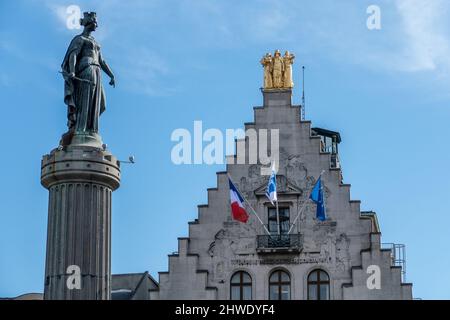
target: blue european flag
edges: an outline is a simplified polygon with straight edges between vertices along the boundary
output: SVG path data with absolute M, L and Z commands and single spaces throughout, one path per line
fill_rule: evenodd
M 326 220 L 326 211 L 325 207 L 323 189 L 321 180 L 320 176 L 311 192 L 310 197 L 311 200 L 317 204 L 316 214 L 316 218 L 322 221 Z

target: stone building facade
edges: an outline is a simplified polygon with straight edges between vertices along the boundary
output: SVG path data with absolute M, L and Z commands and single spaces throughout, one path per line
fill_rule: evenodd
M 336 146 L 341 141 L 338 133 L 327 137 L 326 130 L 311 128 L 311 121 L 301 121 L 299 105 L 292 105 L 292 89 L 278 90 L 263 90 L 264 104 L 254 108 L 254 122 L 244 124 L 246 129 L 279 129 L 279 167 L 277 176 L 279 211 L 281 224 L 285 224 L 279 236 L 273 229 L 274 207 L 265 195 L 268 177 L 260 174 L 261 164 L 228 164 L 225 172 L 217 172 L 217 187 L 208 189 L 208 204 L 198 205 L 198 218 L 188 223 L 190 236 L 178 239 L 178 251 L 168 256 L 168 272 L 159 272 L 159 284 L 150 290 L 149 299 L 333 299 L 412 299 L 412 284 L 402 282 L 402 269 L 393 262 L 393 251 L 381 247 L 381 235 L 376 216 L 374 212 L 360 212 L 360 201 L 350 199 L 350 185 L 343 182 Z M 274 236 L 269 236 L 253 213 L 246 224 L 231 219 L 228 174 Z M 304 205 L 317 178 L 322 173 L 327 214 L 326 221 L 318 221 L 315 216 L 316 205 L 310 201 Z M 301 207 L 304 207 L 289 236 L 287 232 Z M 246 140 L 245 151 L 248 158 L 249 145 Z M 326 140 L 331 139 L 331 149 Z

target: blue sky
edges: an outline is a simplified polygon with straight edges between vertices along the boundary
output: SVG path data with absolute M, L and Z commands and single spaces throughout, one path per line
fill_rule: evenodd
M 197 205 L 207 202 L 206 188 L 216 186 L 216 172 L 225 169 L 220 165 L 174 165 L 170 158 L 172 131 L 178 128 L 192 129 L 194 120 L 202 120 L 204 128 L 243 128 L 243 123 L 254 120 L 252 106 L 262 105 L 260 56 L 277 48 L 295 53 L 294 82 L 300 84 L 300 65 L 306 65 L 307 117 L 314 125 L 340 131 L 343 140 L 340 150 L 345 182 L 352 184 L 351 199 L 360 199 L 362 209 L 377 211 L 384 241 L 407 244 L 407 280 L 414 283 L 413 296 L 428 299 L 449 299 L 450 187 L 448 132 L 450 116 L 450 3 L 444 0 L 246 1 L 223 0 L 163 1 L 0 1 L 0 97 L 2 150 L 0 160 L 2 179 L 0 186 L 0 296 L 12 296 L 27 292 L 43 292 L 48 192 L 40 185 L 40 157 L 56 146 L 65 128 L 65 106 L 62 99 L 63 83 L 58 71 L 68 43 L 79 31 L 66 28 L 65 8 L 75 3 L 83 10 L 97 11 L 100 26 L 94 35 L 102 45 L 102 53 L 116 74 L 116 89 L 106 86 L 107 110 L 101 117 L 100 128 L 103 139 L 121 160 L 135 154 L 137 164 L 122 166 L 122 187 L 115 192 L 113 201 L 112 272 L 117 273 L 150 271 L 157 278 L 157 272 L 167 270 L 167 254 L 177 250 L 177 237 L 187 235 L 187 222 L 197 217 Z M 372 3 L 381 7 L 381 30 L 368 31 L 366 8 Z M 294 92 L 294 102 L 300 103 L 301 93 L 298 84 Z

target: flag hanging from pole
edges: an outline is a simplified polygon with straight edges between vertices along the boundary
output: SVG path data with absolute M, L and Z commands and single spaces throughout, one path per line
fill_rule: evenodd
M 316 212 L 316 218 L 322 221 L 326 220 L 326 210 L 324 200 L 323 188 L 321 180 L 321 176 L 320 176 L 311 192 L 310 197 L 311 200 L 316 203 L 317 207 Z
M 243 204 L 244 200 L 243 198 L 237 189 L 232 182 L 230 178 L 229 179 L 230 198 L 232 217 L 233 219 L 241 222 L 246 223 L 249 217 L 249 216 L 245 209 Z
M 276 202 L 277 200 L 277 193 L 276 180 L 275 163 L 273 163 L 272 166 L 272 170 L 271 175 L 269 179 L 267 188 L 266 193 L 266 195 L 272 204 L 273 205 L 275 200 Z

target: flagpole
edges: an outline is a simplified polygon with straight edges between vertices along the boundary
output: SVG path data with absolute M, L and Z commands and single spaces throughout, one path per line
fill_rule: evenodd
M 250 208 L 253 212 L 263 227 L 265 231 L 266 231 L 269 236 L 270 234 L 270 233 L 267 229 L 263 222 L 258 215 L 251 205 L 241 192 L 239 190 L 234 182 L 231 178 L 231 177 L 227 172 L 227 175 L 230 180 L 238 191 L 239 193 Z
M 303 211 L 306 206 L 306 205 L 309 201 L 309 196 L 308 199 L 306 199 L 302 205 L 302 206 L 299 210 L 297 215 L 292 224 L 288 232 L 288 234 L 290 234 L 296 223 L 296 222 L 300 215 Z
M 324 191 L 324 185 L 325 184 L 321 183 L 321 189 L 323 201 L 323 205 L 325 213 L 324 217 L 326 220 L 326 195 Z
M 276 209 L 277 221 L 278 231 L 278 235 L 282 234 L 281 233 L 280 224 L 279 209 L 278 204 L 278 200 L 276 200 Z
M 299 210 L 296 217 L 293 222 L 288 232 L 289 235 L 295 225 L 297 220 L 304 209 L 307 203 L 309 202 L 310 198 L 308 197 L 304 202 L 302 206 Z M 322 176 L 325 171 L 326 170 L 322 170 L 319 176 L 316 180 L 314 184 L 317 183 L 318 179 Z M 321 187 L 323 187 L 322 185 Z

